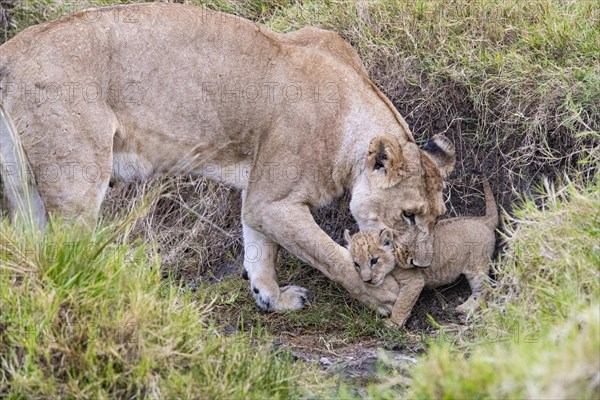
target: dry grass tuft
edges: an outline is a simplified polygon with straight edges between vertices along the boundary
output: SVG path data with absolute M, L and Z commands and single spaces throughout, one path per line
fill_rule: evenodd
M 184 279 L 193 284 L 220 279 L 227 275 L 241 272 L 243 243 L 240 223 L 241 196 L 239 192 L 218 183 L 203 179 L 194 179 L 187 177 L 155 179 L 145 183 L 134 184 L 118 183 L 110 189 L 103 210 L 104 217 L 109 220 L 118 215 L 128 213 L 132 208 L 141 203 L 148 192 L 161 192 L 150 206 L 146 215 L 132 223 L 131 237 L 140 237 L 150 243 L 155 243 L 157 252 L 160 256 L 165 271 L 171 271 L 175 279 Z

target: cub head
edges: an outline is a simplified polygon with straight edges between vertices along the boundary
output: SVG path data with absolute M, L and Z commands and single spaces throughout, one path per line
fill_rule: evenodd
M 344 237 L 347 243 L 347 247 L 353 259 L 355 268 L 363 281 L 378 286 L 383 282 L 385 276 L 393 270 L 396 264 L 394 252 L 393 237 L 391 229 L 385 229 L 380 232 L 368 230 L 359 232 L 351 236 L 347 230 L 344 231 Z
M 446 211 L 443 199 L 443 179 L 453 170 L 455 162 L 455 150 L 453 145 L 444 135 L 436 135 L 430 139 L 423 149 L 419 149 L 413 142 L 408 142 L 401 146 L 397 139 L 388 135 L 381 135 L 373 139 L 369 145 L 366 162 L 352 190 L 350 209 L 361 230 L 371 230 L 380 231 L 389 227 L 412 236 L 412 240 L 415 244 L 415 254 L 412 260 L 413 266 L 426 267 L 430 265 L 433 258 L 433 229 L 437 218 L 443 215 Z

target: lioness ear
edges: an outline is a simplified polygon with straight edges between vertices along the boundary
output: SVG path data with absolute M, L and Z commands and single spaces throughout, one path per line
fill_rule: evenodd
M 388 228 L 386 228 L 381 231 L 379 235 L 379 242 L 382 247 L 387 247 L 391 246 L 392 242 L 393 234 L 392 230 Z
M 442 178 L 443 179 L 449 175 L 454 168 L 456 159 L 455 151 L 455 147 L 451 141 L 448 138 L 441 134 L 436 134 L 429 140 L 423 148 L 426 154 L 438 169 Z
M 401 180 L 402 176 L 403 156 L 401 147 L 397 140 L 393 137 L 385 135 L 381 135 L 372 139 L 369 145 L 367 161 L 367 168 L 370 177 L 385 188 L 395 186 Z
M 345 229 L 344 232 L 344 238 L 346 241 L 348 246 L 350 244 L 351 240 L 351 236 L 348 230 L 349 229 Z

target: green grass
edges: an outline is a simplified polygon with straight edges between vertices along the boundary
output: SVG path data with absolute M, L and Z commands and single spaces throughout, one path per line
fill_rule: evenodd
M 100 228 L 93 234 L 80 232 L 61 224 L 55 224 L 53 232 L 38 240 L 22 235 L 4 221 L 0 236 L 0 397 L 5 398 L 214 398 L 294 398 L 334 388 L 329 381 L 305 364 L 292 362 L 288 354 L 270 348 L 268 336 L 263 331 L 250 329 L 226 335 L 215 321 L 213 308 L 206 294 L 186 292 L 169 280 L 162 280 L 158 258 L 149 261 L 147 248 L 140 243 L 126 244 L 115 238 L 122 229 L 115 225 Z
M 212 286 L 202 285 L 192 292 L 161 276 L 159 259 L 144 244 L 127 242 L 128 223 L 98 228 L 96 232 L 86 234 L 58 223 L 46 238 L 26 236 L 4 222 L 0 236 L 0 359 L 0 396 L 8 398 L 110 398 L 151 397 L 157 394 L 162 398 L 244 398 L 355 397 L 353 389 L 328 378 L 302 362 L 293 362 L 288 351 L 271 349 L 269 334 L 283 331 L 298 334 L 317 332 L 325 341 L 349 343 L 371 337 L 383 342 L 406 343 L 406 332 L 386 330 L 380 318 L 349 300 L 333 283 L 313 282 L 320 298 L 304 312 L 279 315 L 257 313 L 244 281 L 233 278 Z M 405 395 L 414 398 L 597 398 L 600 389 L 597 378 L 600 355 L 600 250 L 597 245 L 600 234 L 600 179 L 587 185 L 567 181 L 558 190 L 548 185 L 537 199 L 524 198 L 512 217 L 505 236 L 508 247 L 496 271 L 497 285 L 486 309 L 467 326 L 468 333 L 444 332 L 445 326 L 430 341 L 428 350 L 411 373 L 411 380 L 382 365 L 380 382 L 368 385 L 367 396 L 384 399 Z M 300 265 L 291 264 L 281 278 L 304 282 L 307 278 Z
M 555 325 L 548 332 L 532 336 L 529 342 L 523 339 L 508 338 L 506 342 L 490 344 L 478 347 L 466 355 L 449 345 L 437 345 L 432 347 L 427 355 L 413 373 L 413 385 L 410 390 L 412 398 L 458 398 L 501 399 L 528 398 L 561 398 L 598 399 L 599 388 L 597 379 L 600 347 L 598 336 L 600 335 L 600 323 L 598 313 L 600 303 L 596 302 L 577 314 Z

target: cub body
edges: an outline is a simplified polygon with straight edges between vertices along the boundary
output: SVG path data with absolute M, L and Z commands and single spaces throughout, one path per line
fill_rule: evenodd
M 351 236 L 345 231 L 348 248 L 354 260 L 354 265 L 363 280 L 376 286 L 381 284 L 386 275 L 391 274 L 400 286 L 400 291 L 392 310 L 391 320 L 402 327 L 408 317 L 423 287 L 434 288 L 451 283 L 463 273 L 468 280 L 472 293 L 468 300 L 457 308 L 457 312 L 466 313 L 475 308 L 478 300 L 484 297 L 484 284 L 489 272 L 489 259 L 492 255 L 495 244 L 495 229 L 498 223 L 497 208 L 489 184 L 484 181 L 484 189 L 486 200 L 486 215 L 482 217 L 462 217 L 443 220 L 437 223 L 434 229 L 434 252 L 432 264 L 427 268 L 415 268 L 412 262 L 415 252 L 415 244 L 410 240 L 411 234 L 387 229 L 380 232 L 374 231 L 363 231 Z

